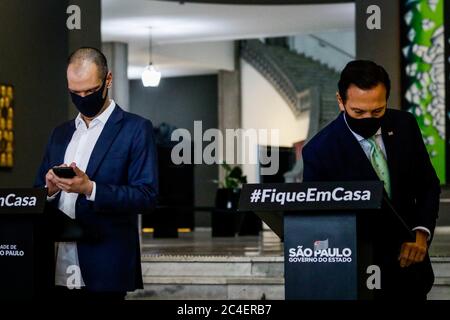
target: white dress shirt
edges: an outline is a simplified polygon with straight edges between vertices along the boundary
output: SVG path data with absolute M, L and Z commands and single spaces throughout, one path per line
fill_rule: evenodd
M 85 172 L 95 145 L 107 121 L 114 110 L 115 106 L 115 102 L 111 100 L 110 105 L 97 117 L 92 120 L 88 127 L 79 113 L 75 121 L 75 125 L 76 129 L 66 150 L 64 158 L 64 163 L 68 165 L 74 162 L 80 170 Z M 59 242 L 57 245 L 57 251 L 55 277 L 55 284 L 59 286 L 68 286 L 68 278 L 74 274 L 68 270 L 73 270 L 73 266 L 76 266 L 82 276 L 82 270 L 79 269 L 79 264 L 77 246 L 75 242 Z M 58 209 L 65 213 L 69 218 L 75 219 L 75 206 L 78 195 L 77 193 L 67 193 L 62 190 L 58 205 Z M 95 201 L 96 185 L 93 181 L 93 189 L 91 195 L 85 198 L 90 201 Z M 80 286 L 86 286 L 81 275 Z M 56 194 L 48 198 L 49 202 L 56 197 Z
M 362 148 L 368 159 L 370 160 L 370 153 L 371 147 L 369 143 L 365 138 L 358 134 L 353 131 L 349 126 L 346 119 L 346 115 L 344 112 L 344 119 L 346 123 L 348 128 L 357 140 Z M 387 160 L 387 155 L 385 147 L 382 136 L 382 132 L 381 127 L 380 127 L 375 134 L 375 141 L 377 144 L 381 149 L 384 155 L 386 160 Z M 426 232 L 427 234 L 428 232 L 428 239 L 430 239 L 431 233 L 429 229 L 425 227 L 421 226 L 418 226 L 412 229 L 413 231 L 417 230 L 421 230 Z

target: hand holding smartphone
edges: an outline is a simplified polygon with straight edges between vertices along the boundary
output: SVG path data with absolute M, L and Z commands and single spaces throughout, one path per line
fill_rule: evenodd
M 52 169 L 55 174 L 56 175 L 61 178 L 71 179 L 72 178 L 76 176 L 76 174 L 72 167 L 53 167 Z

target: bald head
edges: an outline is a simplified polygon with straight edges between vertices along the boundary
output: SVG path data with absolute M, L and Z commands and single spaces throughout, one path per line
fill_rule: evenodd
M 90 47 L 81 47 L 75 51 L 69 56 L 68 61 L 68 68 L 70 67 L 75 72 L 79 74 L 85 73 L 94 66 L 96 69 L 98 77 L 102 81 L 106 76 L 108 72 L 107 60 L 103 53 L 97 49 Z

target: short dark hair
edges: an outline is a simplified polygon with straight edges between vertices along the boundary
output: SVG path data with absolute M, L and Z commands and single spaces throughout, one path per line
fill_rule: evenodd
M 355 60 L 348 63 L 342 71 L 338 85 L 339 94 L 343 102 L 345 103 L 347 99 L 347 90 L 352 84 L 361 89 L 366 90 L 374 88 L 380 83 L 384 85 L 386 90 L 386 99 L 388 99 L 390 94 L 391 84 L 389 76 L 385 69 L 381 66 L 372 61 L 366 60 Z
M 93 63 L 98 67 L 99 75 L 100 79 L 105 79 L 108 72 L 108 65 L 106 57 L 101 51 L 93 47 L 80 47 L 72 53 L 70 55 L 67 62 L 67 66 L 73 63 L 80 61 L 88 61 Z

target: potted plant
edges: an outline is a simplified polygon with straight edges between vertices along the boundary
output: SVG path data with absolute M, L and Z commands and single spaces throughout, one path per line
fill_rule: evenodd
M 213 213 L 212 218 L 212 236 L 234 236 L 236 232 L 237 215 L 236 212 L 238 205 L 241 187 L 243 183 L 247 183 L 247 177 L 243 173 L 241 168 L 237 166 L 231 166 L 226 163 L 222 163 L 221 165 L 225 172 L 225 178 L 221 181 L 216 181 L 219 185 L 216 195 L 215 204 L 216 209 Z

